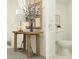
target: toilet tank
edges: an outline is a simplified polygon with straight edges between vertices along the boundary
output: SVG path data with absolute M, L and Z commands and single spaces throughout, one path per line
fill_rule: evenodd
M 56 34 L 56 40 L 63 40 L 64 38 L 64 31 L 60 29 L 57 29 Z

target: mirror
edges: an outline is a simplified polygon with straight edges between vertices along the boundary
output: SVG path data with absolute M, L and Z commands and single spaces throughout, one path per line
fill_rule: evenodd
M 31 24 L 34 30 L 35 29 L 41 29 L 42 27 L 42 1 L 40 0 L 30 0 L 28 7 L 29 14 L 27 18 L 26 17 L 26 22 L 30 23 L 28 24 L 30 25 L 26 26 L 27 29 L 31 28 Z M 30 19 L 31 19 L 31 20 L 30 21 Z

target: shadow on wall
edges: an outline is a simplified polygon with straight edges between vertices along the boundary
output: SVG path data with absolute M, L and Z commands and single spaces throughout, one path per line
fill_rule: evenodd
M 11 41 L 7 41 L 7 45 L 11 46 Z

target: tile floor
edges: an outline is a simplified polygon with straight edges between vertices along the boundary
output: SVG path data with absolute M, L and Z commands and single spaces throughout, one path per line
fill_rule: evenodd
M 38 57 L 26 58 L 28 57 L 24 54 L 20 52 L 14 52 L 13 49 L 8 46 L 10 48 L 7 48 L 7 59 L 45 59 L 45 58 L 40 56 Z

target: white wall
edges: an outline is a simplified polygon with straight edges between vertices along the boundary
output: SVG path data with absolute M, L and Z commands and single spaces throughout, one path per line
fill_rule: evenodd
M 43 0 L 43 18 L 44 24 L 43 25 L 45 34 L 46 44 L 46 59 L 55 59 L 55 37 L 56 39 L 55 32 L 55 0 Z
M 62 35 L 62 36 L 57 38 L 60 39 L 71 40 L 71 28 L 72 30 L 71 26 L 72 28 L 71 23 L 72 22 L 71 15 L 71 3 L 66 3 L 60 2 L 56 2 L 56 15 L 60 15 L 60 23 L 62 32 L 58 32 L 57 35 Z M 63 35 L 63 34 L 64 34 L 65 35 Z
M 67 11 L 66 11 L 66 5 L 64 3 L 58 2 L 56 1 L 56 15 L 60 15 L 60 26 L 61 26 L 61 29 L 62 31 L 57 33 L 57 37 L 58 39 L 63 39 L 64 36 L 64 39 L 66 39 L 66 32 L 68 32 L 66 31 L 66 24 L 67 24 L 67 15 L 66 15 Z M 60 37 L 60 35 L 62 36 Z M 64 34 L 64 35 L 63 35 Z M 59 37 L 58 37 L 59 36 Z M 62 37 L 62 38 L 61 38 Z
M 15 15 L 18 2 L 16 1 L 18 0 L 7 0 L 7 26 L 8 24 L 7 29 L 7 36 L 8 34 L 7 39 L 9 42 L 12 38 L 12 31 L 15 30 L 17 24 L 15 19 Z
M 67 9 L 68 15 L 67 13 L 68 17 L 67 15 L 68 19 L 68 35 L 67 33 L 68 37 L 68 40 L 72 40 L 72 2 L 70 0 L 69 3 L 67 5 Z

